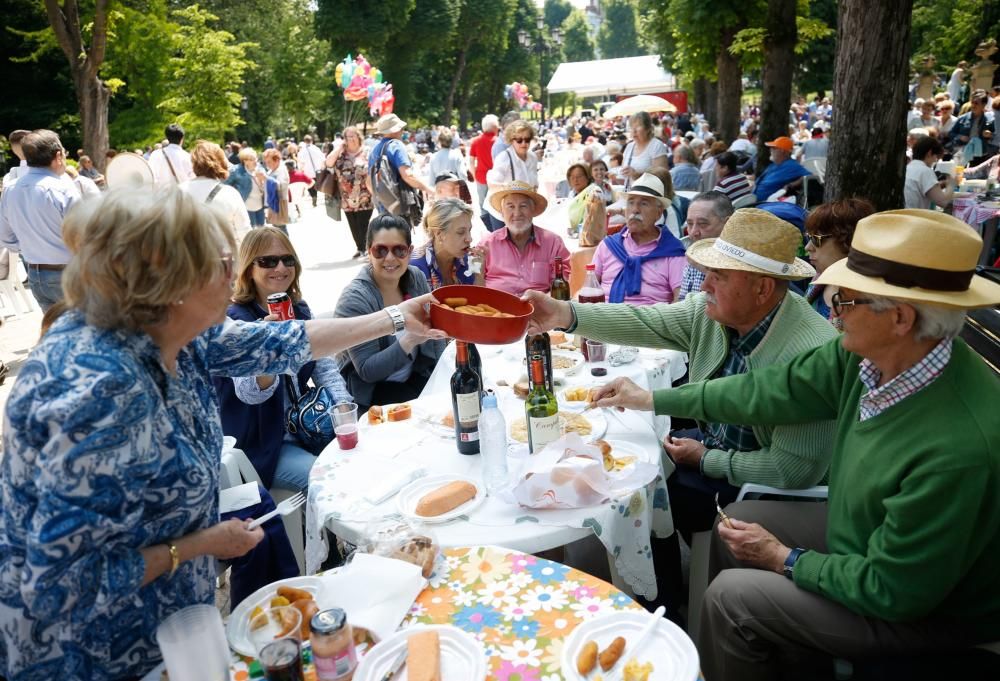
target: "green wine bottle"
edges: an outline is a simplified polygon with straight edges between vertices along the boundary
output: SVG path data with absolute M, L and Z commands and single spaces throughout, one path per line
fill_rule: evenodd
M 544 374 L 543 363 L 541 355 L 532 355 L 530 361 L 530 368 L 532 383 L 532 389 L 525 401 L 526 422 L 528 434 L 529 450 L 532 454 L 543 449 L 546 445 L 558 439 L 561 434 L 558 412 L 558 405 L 554 393 L 547 388 Z

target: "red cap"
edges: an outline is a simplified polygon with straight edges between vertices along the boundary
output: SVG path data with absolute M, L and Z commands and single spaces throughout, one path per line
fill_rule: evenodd
M 764 144 L 769 147 L 779 148 L 787 152 L 792 152 L 794 148 L 794 144 L 790 137 L 782 136 Z

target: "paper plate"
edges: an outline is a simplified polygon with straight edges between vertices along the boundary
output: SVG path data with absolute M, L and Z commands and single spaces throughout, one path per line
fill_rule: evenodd
M 287 586 L 309 591 L 313 596 L 321 610 L 324 608 L 323 585 L 321 578 L 314 576 L 304 576 L 291 578 L 278 581 L 261 588 L 245 599 L 232 611 L 226 624 L 227 638 L 231 647 L 239 653 L 251 657 L 257 654 L 249 635 L 250 613 L 258 606 L 268 609 L 271 598 L 277 595 L 277 588 L 281 586 Z
M 470 512 L 479 506 L 486 499 L 486 492 L 485 487 L 482 483 L 467 477 L 447 474 L 442 474 L 419 478 L 402 489 L 397 496 L 397 506 L 401 514 L 409 518 L 423 523 L 432 524 L 444 523 Z M 416 505 L 422 497 L 444 485 L 456 481 L 464 481 L 474 485 L 478 491 L 474 498 L 454 509 L 438 516 L 428 517 L 417 515 L 415 511 Z
M 487 664 L 484 648 L 472 635 L 452 625 L 431 625 L 411 627 L 402 630 L 373 647 L 369 653 L 361 660 L 353 676 L 354 681 L 381 681 L 399 655 L 406 647 L 408 637 L 413 634 L 429 630 L 437 630 L 440 640 L 441 681 L 481 681 L 486 678 Z M 406 665 L 393 677 L 393 681 L 408 681 Z
M 601 672 L 599 667 L 586 678 L 577 671 L 576 659 L 585 643 L 592 640 L 598 644 L 599 650 L 604 650 L 618 635 L 626 638 L 626 647 L 618 663 L 604 677 L 614 676 L 619 678 L 624 666 L 630 659 L 635 658 L 641 663 L 650 662 L 654 665 L 648 681 L 693 681 L 699 677 L 699 657 L 694 644 L 684 631 L 668 620 L 661 618 L 657 627 L 644 641 L 640 649 L 629 648 L 629 640 L 636 638 L 652 616 L 648 612 L 636 610 L 619 612 L 582 623 L 573 630 L 563 646 L 561 665 L 563 677 L 568 681 L 588 681 Z
M 629 457 L 634 457 L 636 463 L 646 463 L 658 465 L 658 451 L 651 448 L 645 448 L 633 443 L 629 441 L 605 439 L 612 448 L 611 454 L 616 458 Z M 610 475 L 621 475 L 630 469 L 628 465 L 620 471 L 615 472 Z
M 444 400 L 427 399 L 415 401 L 412 405 L 414 417 L 420 421 L 422 427 L 425 427 L 436 435 L 445 438 L 455 439 L 454 427 L 445 425 L 442 420 L 443 416 L 452 414 L 452 405 Z

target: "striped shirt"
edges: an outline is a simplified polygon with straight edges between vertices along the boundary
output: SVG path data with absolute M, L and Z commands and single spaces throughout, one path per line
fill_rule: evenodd
M 941 373 L 949 362 L 952 352 L 952 339 L 944 339 L 939 343 L 922 359 L 914 365 L 893 378 L 884 385 L 877 386 L 882 374 L 878 368 L 866 358 L 860 364 L 859 378 L 868 391 L 860 400 L 859 411 L 859 421 L 863 422 L 878 415 L 906 398 L 915 394 L 932 383 Z
M 714 189 L 726 195 L 732 202 L 751 193 L 751 188 L 748 178 L 743 174 L 738 172 L 730 176 L 719 179 Z

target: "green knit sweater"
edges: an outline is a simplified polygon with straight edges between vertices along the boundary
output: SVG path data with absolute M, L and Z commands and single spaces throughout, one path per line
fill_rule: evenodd
M 729 334 L 724 326 L 706 316 L 704 294 L 691 294 L 681 302 L 648 306 L 634 306 L 618 304 L 573 304 L 577 322 L 574 332 L 596 340 L 655 348 L 666 348 L 687 352 L 689 357 L 689 376 L 692 383 L 709 378 L 722 366 L 729 352 Z M 834 432 L 834 422 L 822 421 L 801 425 L 770 426 L 742 420 L 725 422 L 751 425 L 761 449 L 751 451 L 708 450 L 702 466 L 705 475 L 716 478 L 725 478 L 736 487 L 749 482 L 784 488 L 803 488 L 820 483 L 827 471 Z M 788 292 L 764 338 L 747 358 L 748 370 L 787 362 L 803 351 L 813 348 L 836 336 L 836 331 L 801 296 Z
M 955 340 L 949 363 L 939 377 L 923 389 L 867 421 L 859 422 L 859 402 L 866 390 L 858 378 L 860 357 L 846 352 L 836 340 L 799 356 L 791 363 L 656 394 L 657 411 L 696 418 L 776 423 L 799 423 L 837 416 L 837 431 L 830 471 L 827 540 L 827 553 L 806 551 L 795 565 L 795 584 L 835 600 L 857 613 L 891 621 L 907 621 L 928 616 L 959 618 L 982 637 L 969 643 L 1000 639 L 1000 422 L 996 412 L 1000 399 L 1000 382 L 962 340 Z

